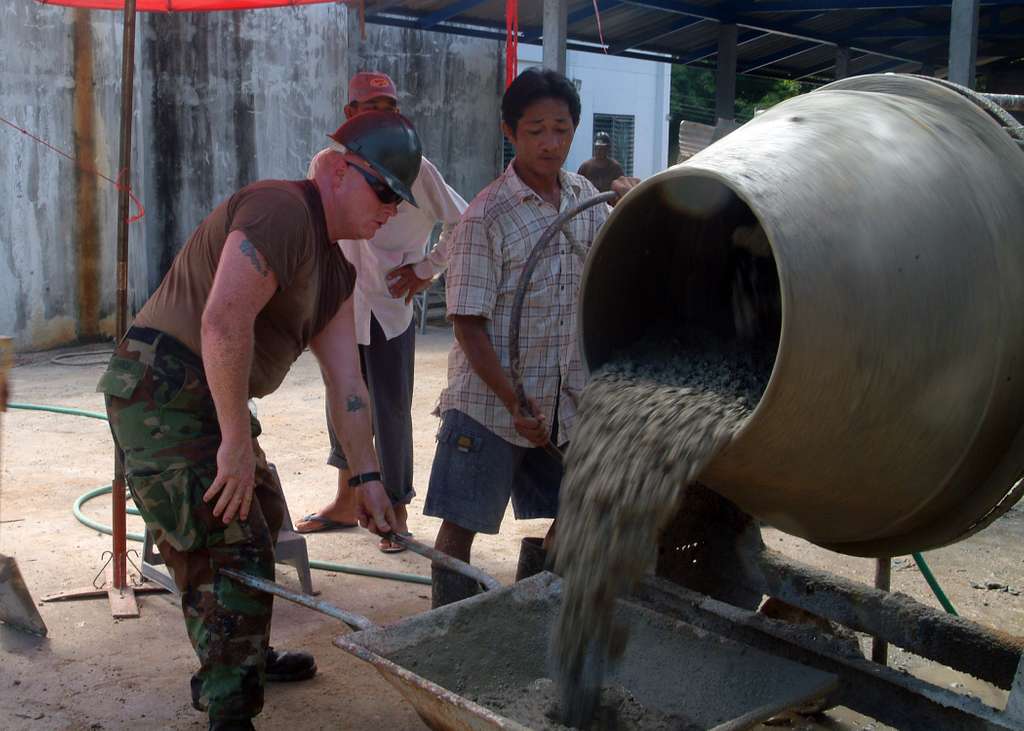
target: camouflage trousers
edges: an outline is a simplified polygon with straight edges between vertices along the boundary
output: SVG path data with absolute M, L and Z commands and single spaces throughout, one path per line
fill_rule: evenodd
M 219 574 L 220 568 L 231 568 L 273 580 L 275 570 L 274 547 L 285 509 L 281 487 L 256 439 L 262 430 L 256 418 L 252 418 L 252 435 L 256 464 L 254 499 L 246 521 L 236 520 L 225 526 L 212 512 L 215 500 L 208 504 L 201 499 L 216 476 L 220 432 L 213 402 L 200 359 L 179 342 L 157 330 L 132 327 L 117 348 L 96 390 L 104 393 L 111 428 L 116 445 L 122 452 L 129 491 L 178 587 L 187 631 L 201 666 L 192 683 L 212 719 L 247 719 L 262 710 L 265 665 L 272 611 L 272 596 L 243 586 Z

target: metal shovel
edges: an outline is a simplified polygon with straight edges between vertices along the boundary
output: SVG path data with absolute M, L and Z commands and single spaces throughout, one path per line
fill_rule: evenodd
M 33 634 L 46 636 L 47 628 L 28 590 L 15 559 L 0 553 L 0 622 Z M 10 338 L 0 336 L 0 414 L 6 410 L 7 374 L 11 365 L 13 350 L 13 344 Z M 0 436 L 2 436 L 2 422 L 0 422 Z

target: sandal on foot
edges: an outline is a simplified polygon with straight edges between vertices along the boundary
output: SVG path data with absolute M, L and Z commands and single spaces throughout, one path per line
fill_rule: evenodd
M 310 523 L 314 526 L 295 527 L 295 532 L 302 534 L 333 531 L 358 527 L 358 523 L 354 522 L 349 522 L 335 521 L 315 513 L 311 513 L 304 516 L 300 519 L 299 523 Z
M 381 552 L 389 554 L 399 553 L 407 550 L 405 546 L 398 543 L 393 542 L 386 537 L 382 537 L 379 542 L 378 547 Z M 413 533 L 409 532 L 400 534 L 402 535 L 411 537 Z

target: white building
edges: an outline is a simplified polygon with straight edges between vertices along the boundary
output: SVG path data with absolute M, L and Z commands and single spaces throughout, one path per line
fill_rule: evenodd
M 576 83 L 582 102 L 581 120 L 566 164 L 567 169 L 574 171 L 593 154 L 591 149 L 596 131 L 607 131 L 612 137 L 612 156 L 624 165 L 626 173 L 645 178 L 666 168 L 669 136 L 669 103 L 671 68 L 669 64 L 570 50 L 567 54 L 567 76 Z M 542 46 L 520 44 L 519 49 L 519 73 L 531 66 L 540 66 L 542 58 Z

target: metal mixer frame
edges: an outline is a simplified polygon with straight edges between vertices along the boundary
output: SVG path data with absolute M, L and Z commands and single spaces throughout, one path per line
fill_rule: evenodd
M 659 548 L 656 577 L 644 582 L 635 598 L 659 611 L 758 648 L 834 674 L 841 680 L 828 704 L 845 706 L 900 729 L 1024 729 L 1024 640 L 932 608 L 902 594 L 884 591 L 791 560 L 764 546 L 758 523 L 722 497 L 698 484 L 689 487 L 684 508 L 670 525 Z M 851 656 L 819 627 L 776 621 L 759 614 L 756 608 L 765 594 L 853 630 L 867 634 L 1011 692 L 1006 711 L 997 711 L 974 698 L 939 687 L 859 655 Z

